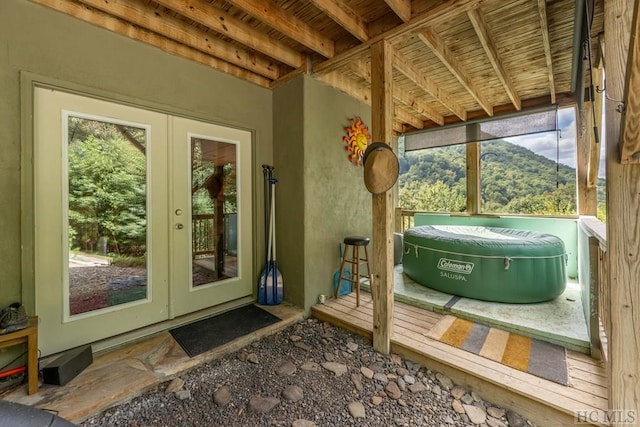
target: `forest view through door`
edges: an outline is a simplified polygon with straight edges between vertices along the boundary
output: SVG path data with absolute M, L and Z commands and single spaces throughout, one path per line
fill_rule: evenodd
M 41 346 L 44 355 L 110 337 L 251 294 L 250 276 L 251 236 L 250 178 L 239 177 L 240 170 L 250 171 L 250 133 L 52 90 L 37 88 L 35 93 L 34 155 L 36 312 L 41 318 Z

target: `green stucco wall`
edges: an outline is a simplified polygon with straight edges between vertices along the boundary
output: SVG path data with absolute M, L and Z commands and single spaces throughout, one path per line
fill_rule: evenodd
M 0 252 L 0 257 L 3 261 L 0 270 L 0 306 L 15 301 L 24 300 L 28 309 L 33 309 L 33 284 L 25 283 L 21 273 L 21 227 L 29 226 L 23 222 L 28 213 L 21 213 L 21 194 L 31 190 L 21 187 L 21 100 L 20 77 L 24 71 L 73 88 L 107 95 L 111 98 L 171 113 L 254 131 L 253 172 L 254 194 L 261 195 L 262 181 L 261 164 L 273 162 L 272 127 L 272 91 L 169 54 L 154 48 L 24 0 L 1 0 L 0 5 L 0 139 Z M 261 268 L 259 261 L 262 257 L 261 224 L 262 198 L 258 197 L 254 206 L 254 234 L 260 236 L 256 240 L 255 271 Z
M 305 254 L 304 247 L 305 238 L 304 181 L 304 142 L 303 103 L 304 79 L 297 78 L 273 90 L 274 134 L 274 166 L 274 175 L 278 180 L 276 187 L 276 208 L 277 264 L 283 275 L 285 300 L 299 307 L 304 307 L 305 282 L 304 267 Z
M 360 235 L 371 236 L 372 223 L 371 216 L 372 196 L 366 189 L 363 180 L 363 166 L 357 167 L 349 161 L 343 140 L 346 126 L 350 125 L 349 117 L 361 117 L 365 124 L 371 126 L 371 114 L 369 106 L 316 80 L 305 77 L 304 106 L 304 127 L 305 137 L 304 144 L 305 184 L 304 200 L 305 208 L 305 308 L 315 304 L 320 293 L 331 295 L 333 272 L 337 270 L 339 257 L 338 245 L 347 235 Z
M 309 307 L 316 303 L 319 294 L 331 295 L 333 272 L 338 269 L 338 246 L 345 236 L 357 234 L 371 236 L 371 197 L 363 184 L 363 168 L 349 163 L 342 138 L 351 117 L 361 117 L 366 124 L 370 124 L 370 107 L 307 76 L 301 76 L 274 90 L 274 156 L 277 176 L 280 180 L 278 186 L 278 264 L 282 271 L 285 281 L 285 298 L 308 311 Z M 303 109 L 297 111 L 300 102 Z
M 264 264 L 263 193 L 262 163 L 275 164 L 275 175 L 279 180 L 277 191 L 278 264 L 284 275 L 286 300 L 308 311 L 320 293 L 331 295 L 333 273 L 338 267 L 338 245 L 346 235 L 371 234 L 371 198 L 362 181 L 363 168 L 349 163 L 342 138 L 351 117 L 362 117 L 365 123 L 370 124 L 370 107 L 307 76 L 301 76 L 271 91 L 161 51 L 25 0 L 3 0 L 0 5 L 0 120 L 4 124 L 0 129 L 0 255 L 4 260 L 0 275 L 0 306 L 22 299 L 32 311 L 34 298 L 34 283 L 26 283 L 21 271 L 23 260 L 21 250 L 23 230 L 29 227 L 29 213 L 21 212 L 21 198 L 32 190 L 21 186 L 22 127 L 21 120 L 21 75 L 75 90 L 174 114 L 250 130 L 254 133 L 253 175 L 255 255 L 254 268 L 256 277 Z

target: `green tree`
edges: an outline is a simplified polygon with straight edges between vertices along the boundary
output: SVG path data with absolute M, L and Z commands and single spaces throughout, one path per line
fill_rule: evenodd
M 552 214 L 559 215 L 576 213 L 576 190 L 575 186 L 576 174 L 575 169 L 555 162 L 524 147 L 502 140 L 481 142 L 481 211 L 488 213 Z M 436 203 L 437 207 L 422 202 L 423 185 L 434 185 L 439 181 L 451 190 L 450 197 L 466 194 L 466 166 L 465 145 L 460 145 L 409 152 L 400 157 L 400 169 L 399 186 L 401 207 L 406 209 L 435 210 L 447 203 Z M 452 213 L 464 210 L 455 199 L 450 202 Z
M 69 216 L 70 241 L 73 247 L 79 247 L 85 250 L 95 250 L 99 236 L 108 236 L 111 247 L 117 254 L 140 255 L 146 251 L 146 159 L 144 154 L 123 137 L 115 138 L 118 133 L 112 133 L 109 139 L 101 139 L 91 134 L 80 140 L 72 137 L 68 150 Z
M 575 184 L 567 184 L 558 187 L 556 190 L 542 194 L 526 197 L 518 197 L 511 200 L 504 208 L 503 213 L 514 213 L 544 215 L 571 215 L 576 213 L 575 194 Z
M 466 208 L 466 197 L 456 189 L 450 187 L 440 180 L 433 184 L 428 184 L 412 183 L 400 189 L 400 203 L 403 208 L 411 210 L 421 210 L 437 212 L 463 212 Z

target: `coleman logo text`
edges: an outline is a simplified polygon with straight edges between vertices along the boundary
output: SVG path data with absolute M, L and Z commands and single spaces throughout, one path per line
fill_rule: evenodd
M 470 262 L 458 261 L 445 258 L 440 258 L 438 264 L 438 269 L 449 271 L 462 274 L 471 274 L 474 267 L 474 263 Z

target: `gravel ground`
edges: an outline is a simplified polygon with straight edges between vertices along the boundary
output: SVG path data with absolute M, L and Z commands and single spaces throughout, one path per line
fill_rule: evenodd
M 133 427 L 170 426 L 377 426 L 527 426 L 532 424 L 515 413 L 485 402 L 477 395 L 455 385 L 445 376 L 405 360 L 396 355 L 386 356 L 376 353 L 364 338 L 313 319 L 308 319 L 222 358 L 200 366 L 124 404 L 107 410 L 85 421 L 81 426 L 129 426 Z

